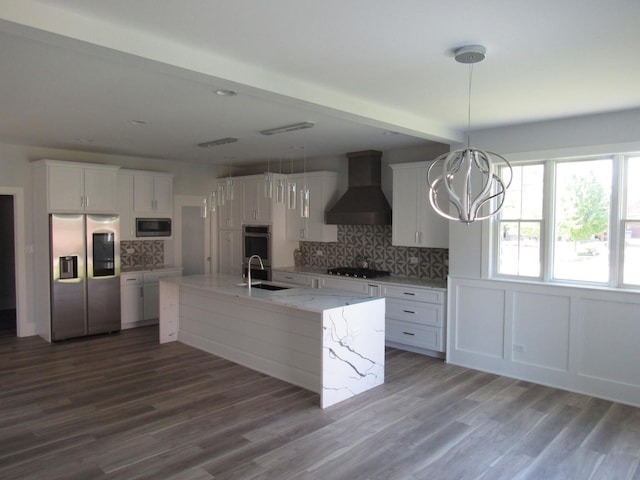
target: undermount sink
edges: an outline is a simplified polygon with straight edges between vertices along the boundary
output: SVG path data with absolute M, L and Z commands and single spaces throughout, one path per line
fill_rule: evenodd
M 290 287 L 277 285 L 265 283 L 252 283 L 251 288 L 254 289 L 260 289 L 274 291 L 288 289 L 292 287 Z M 239 283 L 238 286 L 247 287 L 247 283 Z

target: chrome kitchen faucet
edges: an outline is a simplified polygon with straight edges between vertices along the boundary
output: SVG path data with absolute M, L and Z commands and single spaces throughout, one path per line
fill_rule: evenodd
M 250 291 L 252 282 L 251 277 L 251 265 L 253 258 L 257 258 L 260 264 L 261 269 L 264 270 L 264 266 L 261 257 L 258 255 L 252 255 L 249 259 L 247 265 L 247 287 Z

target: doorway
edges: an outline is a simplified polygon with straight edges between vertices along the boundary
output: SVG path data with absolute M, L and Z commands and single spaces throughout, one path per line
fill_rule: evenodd
M 12 195 L 0 195 L 0 337 L 13 336 L 17 336 L 16 297 L 16 285 L 15 281 L 16 277 L 15 260 L 15 234 L 14 199 Z
M 208 274 L 214 271 L 216 267 L 212 258 L 212 252 L 215 248 L 210 241 L 216 236 L 211 234 L 212 225 L 216 224 L 213 218 L 213 214 L 208 214 L 203 218 L 203 198 L 195 196 L 176 196 L 174 203 L 174 214 L 175 226 L 174 233 L 175 249 L 174 253 L 176 265 L 183 268 L 182 275 L 197 275 Z

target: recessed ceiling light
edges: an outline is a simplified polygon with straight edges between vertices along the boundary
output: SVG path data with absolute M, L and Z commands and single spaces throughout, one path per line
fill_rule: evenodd
M 219 139 L 205 142 L 197 144 L 198 147 L 205 148 L 226 144 L 238 142 L 238 139 L 233 137 L 227 137 L 225 138 Z
M 221 96 L 235 96 L 239 93 L 237 91 L 230 89 L 217 89 L 216 91 L 215 89 L 215 94 Z
M 293 124 L 260 131 L 260 134 L 265 135 L 271 135 L 288 132 L 311 128 L 315 125 L 313 122 L 302 122 Z
M 148 122 L 145 120 L 130 120 L 129 123 L 135 125 L 146 125 Z
M 76 138 L 76 142 L 83 143 L 90 143 L 94 141 L 92 138 L 82 137 L 78 137 L 80 138 Z
M 386 135 L 398 135 L 399 133 L 400 132 L 390 131 L 384 131 L 383 134 Z

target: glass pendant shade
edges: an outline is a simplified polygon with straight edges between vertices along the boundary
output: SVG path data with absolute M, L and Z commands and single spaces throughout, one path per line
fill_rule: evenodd
M 310 208 L 310 192 L 306 184 L 301 191 L 301 217 L 305 218 L 309 218 Z
M 232 178 L 228 176 L 226 183 L 226 194 L 227 200 L 231 200 L 230 201 L 234 200 L 234 192 L 235 194 L 234 182 Z
M 273 198 L 273 177 L 271 173 L 267 172 L 266 174 L 265 172 L 264 185 L 264 190 L 265 198 L 269 199 Z
M 285 195 L 285 183 L 283 179 L 282 178 L 278 178 L 276 185 L 276 201 L 279 205 L 280 204 L 284 203 Z
M 217 190 L 217 194 L 218 206 L 224 206 L 225 204 L 226 192 L 225 184 L 223 183 L 218 183 Z
M 296 182 L 291 182 L 291 181 L 287 183 L 287 207 L 292 210 L 296 209 L 297 199 L 297 191 Z

